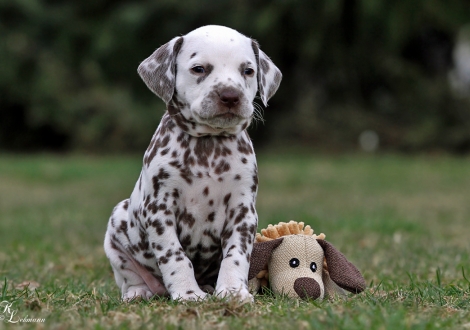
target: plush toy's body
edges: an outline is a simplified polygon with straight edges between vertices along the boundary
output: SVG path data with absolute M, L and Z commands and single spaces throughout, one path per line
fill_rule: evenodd
M 358 269 L 352 264 L 332 245 L 324 239 L 324 234 L 314 235 L 309 225 L 304 228 L 304 224 L 292 221 L 288 223 L 281 223 L 262 230 L 263 236 L 258 234 L 252 253 L 249 277 L 251 291 L 258 291 L 261 286 L 267 286 L 266 279 L 269 279 L 269 286 L 274 293 L 282 293 L 292 297 L 319 299 L 336 294 L 345 294 L 344 289 L 353 293 L 362 292 L 365 288 L 365 281 Z

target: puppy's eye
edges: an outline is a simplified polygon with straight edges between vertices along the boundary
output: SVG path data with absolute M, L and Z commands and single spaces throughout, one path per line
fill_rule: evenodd
M 315 262 L 312 262 L 310 265 L 310 267 L 311 271 L 315 273 L 317 270 L 317 266 Z
M 295 268 L 299 266 L 300 265 L 300 261 L 296 258 L 292 258 L 289 262 L 290 267 Z
M 204 74 L 205 72 L 205 70 L 203 66 L 195 66 L 191 68 L 191 71 L 196 74 Z
M 250 76 L 250 77 L 254 75 L 254 70 L 251 68 L 246 68 L 244 71 L 244 75 L 249 76 Z

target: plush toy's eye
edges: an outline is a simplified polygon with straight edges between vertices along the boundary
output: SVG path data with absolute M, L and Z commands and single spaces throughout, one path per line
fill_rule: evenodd
M 290 267 L 295 268 L 299 266 L 300 265 L 300 261 L 296 258 L 292 258 L 289 262 Z
M 317 266 L 315 262 L 312 262 L 310 265 L 310 267 L 311 271 L 315 273 L 317 270 Z

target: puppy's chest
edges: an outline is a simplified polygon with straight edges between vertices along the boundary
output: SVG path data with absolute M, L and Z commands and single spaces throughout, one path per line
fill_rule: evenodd
M 229 204 L 233 204 L 239 199 L 252 199 L 250 187 L 252 183 L 252 176 L 254 159 L 247 159 L 230 149 L 224 144 L 201 152 L 196 145 L 186 150 L 177 160 L 169 162 L 171 177 L 175 179 L 169 182 L 169 188 L 178 189 L 179 195 L 176 204 L 176 221 L 179 228 L 180 236 L 185 236 L 190 231 L 192 237 L 204 238 L 208 241 L 215 236 L 220 236 L 229 208 Z
M 235 181 L 243 181 L 243 174 L 252 170 L 256 162 L 251 142 L 247 133 L 243 131 L 239 136 L 219 137 L 210 136 L 202 137 L 194 137 L 174 128 L 171 134 L 162 121 L 162 126 L 156 132 L 149 147 L 145 153 L 144 162 L 147 172 L 164 178 L 168 177 L 175 185 L 197 186 L 205 183 L 212 185 L 217 182 L 227 186 L 233 185 Z
M 246 195 L 251 193 L 250 188 L 252 184 L 256 163 L 248 136 L 245 134 L 241 136 L 228 138 L 202 137 L 196 138 L 185 135 L 178 136 L 171 142 L 176 148 L 170 153 L 165 158 L 170 176 L 169 188 L 178 189 L 180 197 L 177 202 L 177 211 L 176 218 L 183 240 L 187 230 L 191 230 L 191 236 L 204 238 L 209 241 L 213 236 L 220 236 L 226 217 L 228 204 L 237 200 L 251 197 Z

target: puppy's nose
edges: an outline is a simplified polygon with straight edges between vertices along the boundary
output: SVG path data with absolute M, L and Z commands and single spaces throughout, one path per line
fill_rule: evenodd
M 222 91 L 219 95 L 219 97 L 222 103 L 226 106 L 230 108 L 234 107 L 235 106 L 239 103 L 240 97 L 240 93 L 232 89 L 227 89 Z
M 320 297 L 321 293 L 321 290 L 319 284 L 313 278 L 303 277 L 301 278 L 297 278 L 294 283 L 294 288 L 295 292 L 299 295 L 299 297 L 303 299 L 310 298 L 316 299 Z

